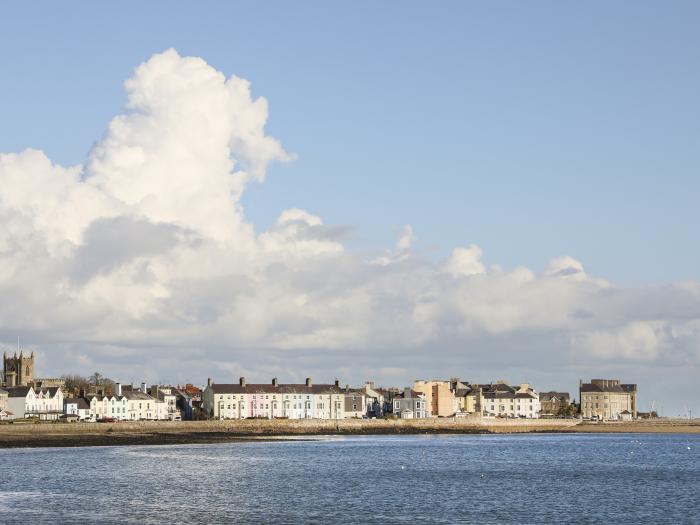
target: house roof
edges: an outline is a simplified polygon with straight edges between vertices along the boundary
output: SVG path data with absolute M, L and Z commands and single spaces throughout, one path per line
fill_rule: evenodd
M 533 399 L 537 397 L 533 392 L 529 391 L 527 392 L 519 392 L 514 395 L 515 398 L 533 398 Z
M 128 391 L 122 391 L 122 397 L 123 397 L 129 400 L 151 400 L 155 398 L 145 393 L 138 390 L 130 390 Z
M 78 409 L 88 409 L 90 408 L 88 400 L 83 397 L 80 397 L 76 398 L 67 398 L 64 400 L 64 404 L 77 404 Z
M 416 391 L 412 389 L 406 389 L 405 391 L 398 393 L 393 398 L 412 399 L 422 397 L 426 397 L 424 396 L 426 395 L 421 392 Z M 407 393 L 410 394 L 410 398 L 406 396 Z
M 323 384 L 308 386 L 305 384 L 280 384 L 277 386 L 270 384 L 247 384 L 243 386 L 239 384 L 221 384 L 215 383 L 210 386 L 215 394 L 274 394 L 278 393 L 285 394 L 344 394 L 346 389 L 330 384 Z
M 26 397 L 26 396 L 30 389 L 30 387 L 26 386 L 19 386 L 15 387 L 7 387 L 8 397 Z
M 583 393 L 608 392 L 609 393 L 634 393 L 637 389 L 636 384 L 610 384 L 604 385 L 597 383 L 585 383 L 581 385 L 580 390 Z
M 551 392 L 540 392 L 539 397 L 541 401 L 551 401 L 555 399 L 566 400 L 567 402 L 570 398 L 569 393 L 561 392 L 549 391 Z

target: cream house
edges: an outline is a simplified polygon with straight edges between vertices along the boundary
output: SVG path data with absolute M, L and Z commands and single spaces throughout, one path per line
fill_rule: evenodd
M 540 405 L 538 393 L 527 383 L 523 383 L 518 386 L 511 386 L 502 381 L 481 388 L 482 396 L 481 402 L 482 414 L 486 416 L 508 417 L 515 418 L 539 418 L 540 414 Z

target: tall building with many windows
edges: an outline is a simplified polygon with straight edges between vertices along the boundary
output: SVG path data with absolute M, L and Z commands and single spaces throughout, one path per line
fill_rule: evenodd
M 637 384 L 621 384 L 619 379 L 593 379 L 588 383 L 580 382 L 580 398 L 581 414 L 584 419 L 620 420 L 637 417 Z

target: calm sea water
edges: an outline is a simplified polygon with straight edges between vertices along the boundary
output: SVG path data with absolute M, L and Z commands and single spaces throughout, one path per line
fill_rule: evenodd
M 0 450 L 0 522 L 10 523 L 490 523 L 700 523 L 700 435 L 628 435 L 401 436 L 327 438 L 316 441 L 239 443 L 208 445 L 110 447 Z

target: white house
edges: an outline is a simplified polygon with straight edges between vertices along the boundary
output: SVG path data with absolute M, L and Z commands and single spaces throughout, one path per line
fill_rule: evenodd
M 312 419 L 340 419 L 345 417 L 345 393 L 338 383 L 330 384 L 314 385 L 309 377 L 304 384 L 279 384 L 276 378 L 269 384 L 249 384 L 241 377 L 238 384 L 216 384 L 209 380 L 202 397 L 203 410 L 212 417 L 219 419 L 263 418 Z
M 180 411 L 177 407 L 177 397 L 175 391 L 172 387 L 159 385 L 152 385 L 150 393 L 155 402 L 156 409 L 155 412 L 155 419 L 160 420 L 180 420 L 182 419 Z
M 77 398 L 66 398 L 64 401 L 64 414 L 75 416 L 81 421 L 92 419 L 91 418 L 90 402 L 85 397 L 79 397 Z
M 35 389 L 30 386 L 20 386 L 18 387 L 10 387 L 6 389 L 8 393 L 7 407 L 7 411 L 11 413 L 10 419 L 29 418 L 37 418 L 41 420 L 53 420 L 57 419 L 64 414 L 64 395 L 60 387 L 42 388 Z

